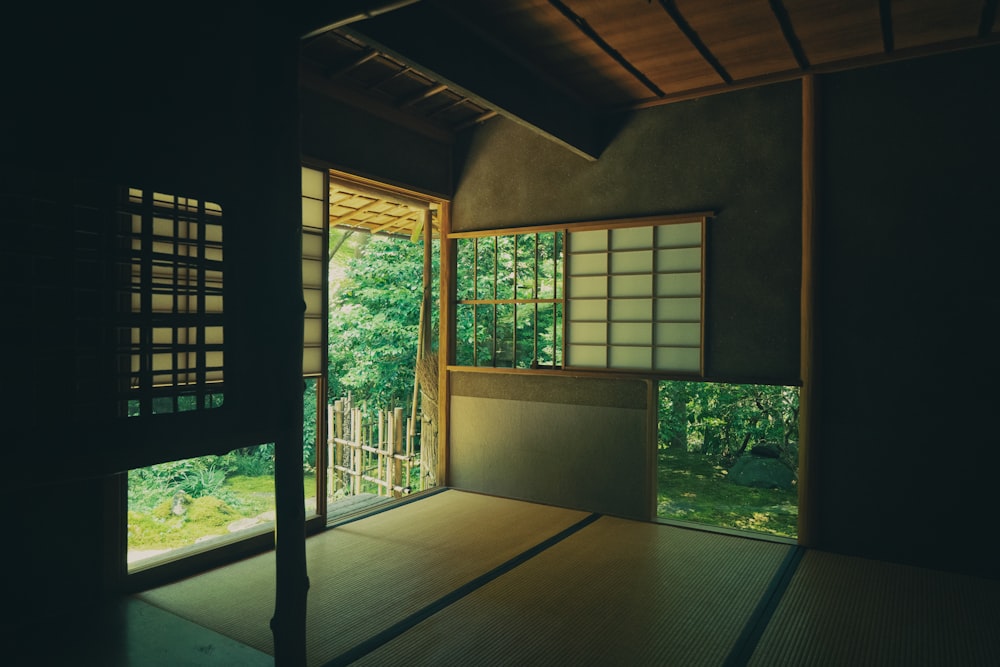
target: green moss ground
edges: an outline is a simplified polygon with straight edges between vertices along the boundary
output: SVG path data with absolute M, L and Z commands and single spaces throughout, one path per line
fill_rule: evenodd
M 177 515 L 172 510 L 176 501 L 173 494 L 166 494 L 151 513 L 128 511 L 128 550 L 152 550 L 173 549 L 193 544 L 199 539 L 228 533 L 228 525 L 236 520 L 254 517 L 274 509 L 274 497 L 273 478 L 269 476 L 233 476 L 226 479 L 217 496 L 194 498 L 185 495 L 178 499 L 186 506 L 183 515 Z M 304 489 L 307 498 L 315 496 L 315 477 L 311 473 L 304 476 Z
M 797 536 L 797 492 L 775 489 L 760 489 L 737 485 L 728 481 L 725 468 L 714 464 L 710 459 L 698 453 L 691 453 L 675 448 L 666 448 L 659 451 L 657 518 L 688 521 L 791 538 Z

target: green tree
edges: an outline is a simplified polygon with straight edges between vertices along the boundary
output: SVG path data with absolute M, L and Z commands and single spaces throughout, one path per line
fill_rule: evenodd
M 352 393 L 357 400 L 382 407 L 406 406 L 412 399 L 423 277 L 423 243 L 414 243 L 407 239 L 372 236 L 347 264 L 337 290 L 331 297 L 329 324 L 329 356 L 328 377 L 330 398 Z
M 659 435 L 661 446 L 680 447 L 710 455 L 723 464 L 731 464 L 740 455 L 756 446 L 767 445 L 776 448 L 781 456 L 794 468 L 797 459 L 798 421 L 798 388 L 778 385 L 761 385 L 695 382 L 663 382 L 661 386 L 659 412 Z

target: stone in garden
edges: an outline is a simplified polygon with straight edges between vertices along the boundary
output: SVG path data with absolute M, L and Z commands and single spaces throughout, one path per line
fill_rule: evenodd
M 727 477 L 731 482 L 748 487 L 790 489 L 794 488 L 794 474 L 786 465 L 776 458 L 768 458 L 757 456 L 745 455 L 740 457 L 728 473 Z

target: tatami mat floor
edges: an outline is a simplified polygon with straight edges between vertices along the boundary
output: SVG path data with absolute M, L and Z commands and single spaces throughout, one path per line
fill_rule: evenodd
M 1000 665 L 1000 583 L 811 551 L 784 544 L 635 521 L 447 489 L 346 524 L 306 540 L 309 575 L 307 650 L 309 665 L 853 665 Z M 135 596 L 132 600 L 250 651 L 250 663 L 273 652 L 268 624 L 274 606 L 274 554 L 265 554 Z M 163 664 L 136 660 L 106 664 Z M 204 664 L 227 664 L 205 655 Z M 131 641 L 142 643 L 139 626 Z

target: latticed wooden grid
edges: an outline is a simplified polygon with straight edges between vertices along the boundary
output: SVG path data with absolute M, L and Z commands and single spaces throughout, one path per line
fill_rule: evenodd
M 123 288 L 119 290 L 118 354 L 122 391 L 120 399 L 130 416 L 184 411 L 218 407 L 222 400 L 224 324 L 223 319 L 223 214 L 220 204 L 195 199 L 131 188 L 123 193 L 119 222 L 120 275 Z

